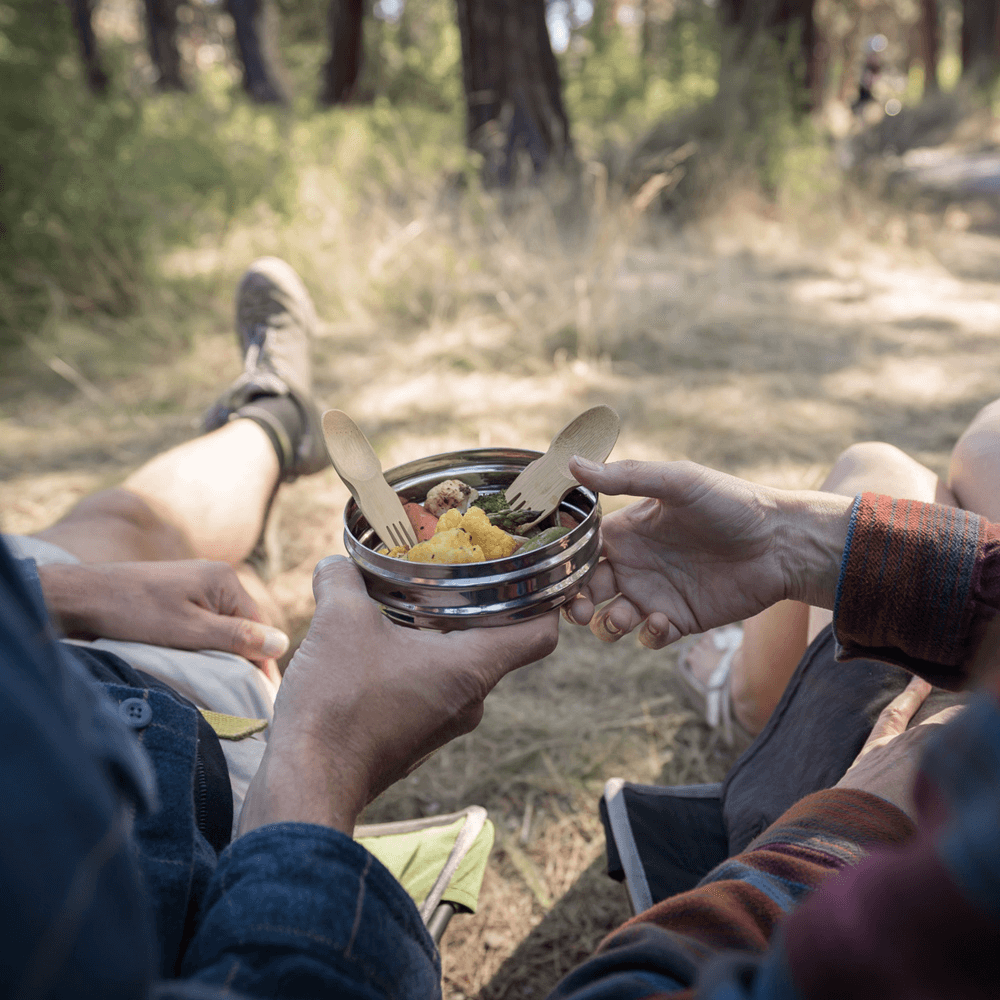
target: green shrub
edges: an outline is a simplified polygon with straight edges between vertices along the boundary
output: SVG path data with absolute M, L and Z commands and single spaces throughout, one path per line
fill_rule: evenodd
M 128 315 L 155 286 L 154 256 L 161 249 L 224 230 L 238 214 L 263 201 L 281 212 L 290 206 L 294 191 L 289 163 L 289 123 L 279 112 L 250 105 L 233 79 L 221 67 L 202 70 L 193 93 L 173 95 L 130 92 L 123 82 L 134 78 L 129 47 L 109 42 L 103 46 L 113 83 L 108 97 L 96 98 L 87 91 L 68 11 L 64 4 L 0 0 L 0 217 L 4 252 L 0 256 L 0 348 L 7 352 L 25 338 L 39 336 L 51 311 Z
M 141 208 L 122 194 L 129 168 L 122 153 L 141 127 L 141 111 L 136 102 L 120 92 L 101 102 L 86 93 L 66 6 L 32 0 L 0 0 L 0 225 L 4 250 L 0 257 L 0 350 L 38 331 L 54 297 L 62 298 L 72 307 L 122 313 L 133 307 L 146 270 L 145 238 L 146 222 Z

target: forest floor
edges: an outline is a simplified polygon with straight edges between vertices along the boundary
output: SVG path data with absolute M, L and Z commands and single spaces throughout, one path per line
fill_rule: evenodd
M 491 214 L 487 236 L 469 236 L 446 207 L 429 203 L 409 218 L 388 209 L 327 238 L 306 234 L 342 224 L 319 195 L 317 176 L 302 176 L 304 217 L 279 223 L 265 215 L 161 261 L 167 283 L 153 307 L 186 333 L 182 347 L 144 353 L 136 345 L 102 348 L 94 326 L 56 318 L 60 333 L 28 373 L 0 375 L 0 517 L 6 532 L 37 531 L 87 493 L 115 482 L 146 459 L 196 432 L 199 414 L 240 365 L 231 326 L 231 291 L 244 265 L 260 253 L 279 253 L 300 268 L 327 320 L 315 346 L 316 392 L 322 404 L 350 412 L 368 433 L 386 468 L 421 456 L 469 446 L 510 445 L 541 449 L 570 417 L 599 401 L 617 409 L 623 426 L 612 458 L 689 459 L 786 489 L 817 487 L 836 454 L 856 440 L 886 439 L 945 476 L 950 448 L 975 411 L 998 394 L 1000 376 L 1000 224 L 991 198 L 881 205 L 866 217 L 804 228 L 751 198 L 735 198 L 711 218 L 684 230 L 609 208 L 572 252 L 543 232 L 530 205 L 520 226 Z M 629 912 L 623 889 L 604 876 L 597 800 L 609 776 L 672 784 L 719 780 L 733 756 L 685 705 L 673 673 L 676 653 L 644 651 L 629 639 L 608 647 L 564 623 L 557 652 L 499 684 L 478 730 L 446 748 L 370 807 L 370 821 L 430 814 L 478 801 L 487 807 L 498 831 L 477 914 L 454 919 L 442 949 L 446 998 L 539 998 Z M 311 615 L 310 575 L 320 557 L 343 550 L 341 513 L 349 494 L 331 469 L 283 489 L 279 507 L 285 552 L 273 589 L 300 637 Z M 344 291 L 361 279 L 383 299 Z

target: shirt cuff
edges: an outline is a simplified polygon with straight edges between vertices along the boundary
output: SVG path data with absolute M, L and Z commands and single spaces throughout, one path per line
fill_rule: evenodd
M 938 686 L 955 689 L 965 682 L 965 667 L 988 621 L 1000 607 L 1000 530 L 973 513 L 952 507 L 866 493 L 857 497 L 852 512 L 834 610 L 834 627 L 840 660 L 863 657 L 896 663 L 915 672 Z
M 339 831 L 311 824 L 283 823 L 264 826 L 238 839 L 223 852 L 206 894 L 199 928 L 184 958 L 184 974 L 201 982 L 226 985 L 231 991 L 282 997 L 288 982 L 312 982 L 331 996 L 430 998 L 440 994 L 440 965 L 438 953 L 412 901 L 396 880 L 369 852 Z

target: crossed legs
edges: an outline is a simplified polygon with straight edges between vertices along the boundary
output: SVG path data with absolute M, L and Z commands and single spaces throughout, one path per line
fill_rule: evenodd
M 60 547 L 85 563 L 176 560 L 194 558 L 226 562 L 234 567 L 267 624 L 282 626 L 280 610 L 246 561 L 259 538 L 280 481 L 318 472 L 329 464 L 320 426 L 320 412 L 312 398 L 310 346 L 318 321 L 308 290 L 288 263 L 272 256 L 254 260 L 239 282 L 235 298 L 236 330 L 243 354 L 243 371 L 205 414 L 203 425 L 210 432 L 153 458 L 126 479 L 120 488 L 103 491 L 81 501 L 64 518 L 35 536 Z
M 121 487 L 105 490 L 83 499 L 57 522 L 34 536 L 59 546 L 85 563 L 175 560 L 197 558 L 222 561 L 234 566 L 268 624 L 282 626 L 280 611 L 255 573 L 245 563 L 262 529 L 267 508 L 278 482 L 280 464 L 267 434 L 252 420 L 239 419 L 154 457 L 125 480 Z
M 879 441 L 853 445 L 840 455 L 820 489 L 849 497 L 865 490 L 903 498 L 961 507 L 994 522 L 1000 521 L 1000 399 L 982 408 L 958 441 L 951 455 L 947 482 L 896 447 Z M 786 600 L 744 623 L 743 643 L 733 657 L 730 678 L 731 705 L 737 721 L 752 735 L 759 733 L 776 707 L 791 676 L 810 642 L 833 619 L 830 611 Z M 710 640 L 702 640 L 687 656 L 695 675 L 707 678 L 720 657 Z

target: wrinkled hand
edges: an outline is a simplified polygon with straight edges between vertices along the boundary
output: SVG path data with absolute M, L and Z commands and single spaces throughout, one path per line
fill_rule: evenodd
M 916 807 L 913 796 L 914 782 L 927 738 L 934 732 L 932 727 L 950 721 L 963 705 L 952 705 L 908 729 L 910 722 L 932 689 L 930 684 L 915 675 L 904 690 L 882 711 L 858 757 L 835 787 L 863 790 L 887 800 L 905 812 L 911 819 L 916 820 Z
M 507 672 L 548 655 L 556 645 L 558 620 L 555 613 L 511 626 L 440 633 L 403 628 L 387 620 L 368 596 L 359 571 L 342 556 L 321 561 L 313 577 L 317 609 L 308 634 L 286 669 L 277 699 L 267 750 L 247 797 L 241 819 L 241 833 L 270 822 L 293 821 L 321 823 L 351 833 L 357 815 L 367 802 L 448 741 L 473 729 L 482 717 L 484 698 Z
M 286 651 L 289 640 L 282 631 L 262 624 L 256 604 L 244 589 L 232 567 L 224 563 L 199 560 L 39 566 L 39 575 L 48 608 L 67 637 L 127 640 L 188 650 L 208 649 L 231 652 L 265 664 Z
M 600 466 L 573 458 L 570 469 L 583 485 L 607 495 L 628 495 L 646 498 L 606 517 L 602 525 L 603 557 L 593 578 L 565 612 L 570 621 L 590 626 L 603 641 L 614 641 L 640 625 L 639 641 L 650 648 L 660 648 L 687 635 L 750 617 L 787 596 L 831 607 L 849 518 L 850 499 L 817 493 L 794 493 L 767 488 L 687 462 L 653 463 L 626 461 Z M 609 602 L 595 618 L 595 607 Z

